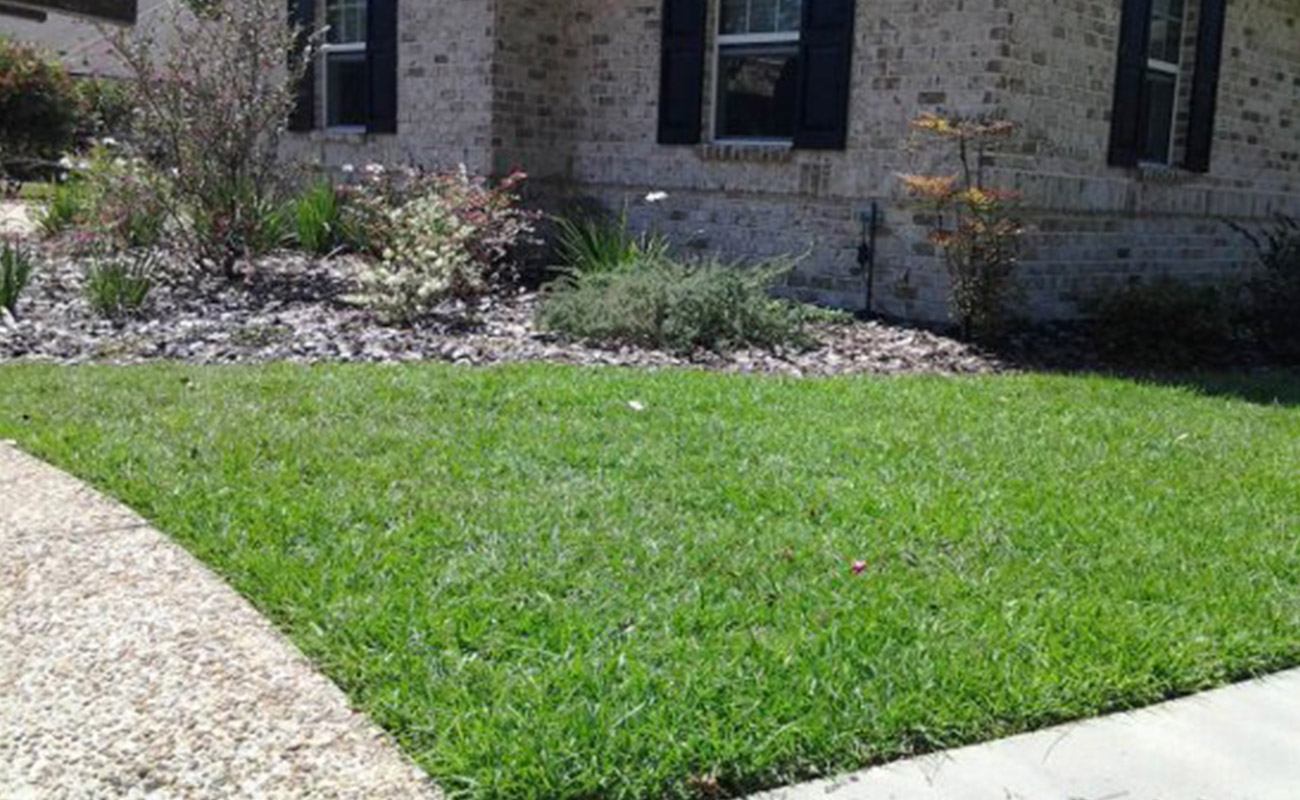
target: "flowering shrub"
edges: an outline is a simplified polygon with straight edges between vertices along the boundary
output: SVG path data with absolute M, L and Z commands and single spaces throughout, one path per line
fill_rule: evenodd
M 153 28 L 169 32 L 162 42 L 148 35 L 122 33 L 113 40 L 116 51 L 131 70 L 130 91 L 137 109 L 136 134 L 144 149 L 171 176 L 167 204 L 169 214 L 198 263 L 234 277 L 237 263 L 276 243 L 284 231 L 279 202 L 285 183 L 284 165 L 278 160 L 279 142 L 295 100 L 295 88 L 312 53 L 299 47 L 297 33 L 288 21 L 283 0 L 243 0 L 236 2 L 167 5 L 169 17 Z
M 73 144 L 78 122 L 78 100 L 74 83 L 60 63 L 44 56 L 32 47 L 16 43 L 0 36 L 0 174 L 12 174 L 23 177 L 39 172 L 42 162 L 55 160 Z
M 1023 229 L 1013 210 L 1018 194 L 986 185 L 983 157 L 990 142 L 1010 136 L 1015 131 L 1011 122 L 980 119 L 950 119 L 927 114 L 912 122 L 914 130 L 954 145 L 959 174 L 939 175 L 904 175 L 900 177 L 909 196 L 929 213 L 929 240 L 942 252 L 951 280 L 951 305 L 965 336 L 996 336 L 1005 325 Z
M 514 255 L 519 246 L 533 241 L 535 214 L 520 208 L 517 190 L 525 175 L 515 172 L 494 186 L 483 179 L 470 176 L 465 169 L 443 174 L 394 173 L 371 167 L 365 180 L 348 195 L 346 206 L 349 231 L 362 248 L 379 257 L 360 272 L 361 300 L 389 321 L 408 323 L 447 299 L 466 300 L 515 282 L 519 275 Z

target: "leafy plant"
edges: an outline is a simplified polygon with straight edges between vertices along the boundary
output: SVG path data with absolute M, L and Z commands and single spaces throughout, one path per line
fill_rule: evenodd
M 348 204 L 369 247 L 381 248 L 378 261 L 365 266 L 358 275 L 361 291 L 357 298 L 389 322 L 410 323 L 446 300 L 466 300 L 515 283 L 519 276 L 514 255 L 519 247 L 532 241 L 534 215 L 519 205 L 518 188 L 525 175 L 516 172 L 494 186 L 462 169 L 453 173 L 406 176 L 401 184 L 373 169 L 374 180 Z
M 117 144 L 97 143 L 83 156 L 77 159 L 66 157 L 60 162 L 67 176 L 54 186 L 39 220 L 42 231 L 49 237 L 73 228 L 81 228 L 93 232 L 113 247 L 126 249 L 157 246 L 162 240 L 168 219 L 168 182 L 145 160 L 131 154 L 127 148 Z
M 28 177 L 50 171 L 48 164 L 74 144 L 79 105 L 73 81 L 59 62 L 31 47 L 0 36 L 0 173 Z
M 87 271 L 85 289 L 87 299 L 95 313 L 108 318 L 116 319 L 137 314 L 142 310 L 153 286 L 155 270 L 155 256 L 147 251 L 132 252 L 95 259 Z
M 771 297 L 770 288 L 794 266 L 785 260 L 746 269 L 713 261 L 682 263 L 655 257 L 616 269 L 570 272 L 549 287 L 539 312 L 539 326 L 579 339 L 606 344 L 628 344 L 686 353 L 700 348 L 720 351 L 747 346 L 804 348 L 812 343 L 804 328 L 810 311 L 795 303 Z
M 1226 287 L 1192 285 L 1166 276 L 1147 283 L 1135 283 L 1096 299 L 1092 323 L 1095 339 L 1102 354 L 1111 361 L 1132 365 L 1170 367 L 1187 367 L 1216 360 L 1224 355 L 1234 336 L 1234 303 Z
M 942 252 L 951 282 L 951 306 L 964 335 L 990 339 L 999 335 L 1006 327 L 1023 229 L 1013 210 L 1018 194 L 988 186 L 984 172 L 985 154 L 991 142 L 1011 136 L 1016 128 L 1010 122 L 980 118 L 947 118 L 926 114 L 913 121 L 914 130 L 953 145 L 959 173 L 942 175 L 901 175 L 906 193 L 928 213 L 929 241 Z
M 314 254 L 323 255 L 338 247 L 342 240 L 343 228 L 342 221 L 343 217 L 341 200 L 338 192 L 330 181 L 322 179 L 312 184 L 292 205 L 291 213 L 293 218 L 297 242 L 303 249 Z
M 560 217 L 555 219 L 557 232 L 556 251 L 562 265 L 571 270 L 584 273 L 612 271 L 640 261 L 657 260 L 666 256 L 669 249 L 669 243 L 663 235 L 648 233 L 637 235 L 630 230 L 627 213 L 625 208 L 615 219 L 590 216 L 576 218 Z
M 1259 344 L 1275 357 L 1286 361 L 1300 362 L 1300 221 L 1279 216 L 1272 225 L 1257 233 L 1236 225 L 1237 230 L 1247 237 L 1256 249 L 1260 270 L 1247 284 L 1250 299 L 1247 317 Z
M 114 36 L 114 47 L 129 68 L 132 103 L 137 107 L 136 137 L 171 176 L 167 204 L 170 219 L 198 263 L 231 278 L 238 274 L 237 264 L 274 245 L 285 227 L 278 207 L 287 178 L 278 145 L 312 49 L 300 47 L 300 35 L 288 21 L 283 0 L 246 0 L 239 2 L 172 4 L 154 29 L 168 31 L 165 41 L 139 31 Z
M 0 245 L 0 306 L 12 314 L 16 312 L 18 299 L 27 286 L 34 269 L 34 262 L 30 254 L 18 245 L 3 241 Z

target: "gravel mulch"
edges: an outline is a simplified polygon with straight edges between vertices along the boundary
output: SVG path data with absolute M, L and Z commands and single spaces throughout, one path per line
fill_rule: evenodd
M 370 313 L 346 302 L 354 262 L 347 258 L 318 260 L 292 254 L 266 258 L 243 286 L 195 273 L 156 287 L 141 318 L 114 322 L 96 317 L 82 295 L 84 263 L 45 247 L 42 261 L 13 318 L 0 311 L 0 359 L 76 363 L 95 362 L 128 363 L 162 359 L 196 363 L 441 361 L 470 364 L 540 361 L 584 365 L 616 365 L 640 367 L 695 367 L 729 372 L 804 375 L 920 372 L 954 374 L 1001 372 L 1011 367 L 1005 360 L 970 345 L 926 330 L 872 321 L 815 324 L 812 331 L 822 346 L 805 352 L 740 351 L 724 354 L 701 352 L 685 356 L 635 348 L 607 348 L 566 341 L 533 327 L 538 296 L 534 291 L 486 300 L 473 309 L 448 308 L 412 329 L 380 325 Z

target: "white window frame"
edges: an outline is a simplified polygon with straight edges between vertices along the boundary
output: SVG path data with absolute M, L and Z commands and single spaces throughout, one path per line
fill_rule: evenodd
M 331 54 L 343 54 L 366 53 L 367 43 L 363 41 L 331 44 L 327 40 L 320 45 L 319 50 L 321 59 L 320 64 L 322 75 L 322 126 L 327 132 L 342 133 L 364 133 L 368 128 L 364 125 L 329 125 L 330 113 L 329 68 L 329 58 Z M 325 16 L 325 22 L 328 23 L 329 1 L 321 2 L 322 12 Z
M 797 49 L 801 36 L 801 30 L 777 32 L 734 34 L 722 34 L 723 12 L 719 2 L 713 51 L 712 91 L 713 142 L 720 144 L 740 144 L 756 146 L 789 147 L 794 143 L 792 138 L 724 136 L 721 131 L 721 60 L 724 50 L 737 47 L 771 45 L 793 45 Z
M 1160 59 L 1147 57 L 1147 70 L 1159 72 L 1172 76 L 1174 80 L 1168 147 L 1166 161 L 1144 160 L 1143 163 L 1167 167 L 1175 162 L 1175 147 L 1180 96 L 1182 87 L 1182 61 L 1184 53 L 1183 40 L 1186 31 L 1189 3 L 1184 0 L 1179 27 L 1180 33 L 1177 49 L 1178 62 L 1171 62 Z M 1148 119 L 1150 119 L 1149 109 L 1144 109 Z

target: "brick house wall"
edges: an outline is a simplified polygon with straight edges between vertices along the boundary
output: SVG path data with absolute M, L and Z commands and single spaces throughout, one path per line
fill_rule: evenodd
M 657 144 L 661 0 L 400 0 L 399 133 L 390 136 L 305 133 L 293 144 L 327 164 L 378 158 L 500 172 L 519 165 L 531 174 L 535 190 L 551 204 L 592 199 L 612 208 L 626 207 L 635 224 L 667 232 L 681 248 L 753 259 L 791 252 L 804 256 L 788 290 L 801 298 L 855 308 L 866 302 L 865 279 L 856 257 L 862 214 L 875 200 L 884 211 L 877 248 L 874 309 L 926 321 L 946 318 L 946 274 L 900 194 L 896 174 L 933 168 L 933 154 L 910 147 L 908 122 L 922 111 L 1004 114 L 1024 126 L 1017 140 L 991 159 L 997 181 L 1023 190 L 1030 231 L 1021 273 L 1028 313 L 1040 317 L 1074 317 L 1081 301 L 1129 277 L 1171 274 L 1195 280 L 1241 271 L 1250 254 L 1220 218 L 1248 221 L 1300 211 L 1300 10 L 1295 0 L 1229 0 L 1212 165 L 1205 175 L 1170 168 L 1110 168 L 1106 158 L 1120 16 L 1120 0 L 860 0 L 857 4 L 847 146 L 835 151 L 711 143 L 713 57 L 706 59 L 703 144 L 679 146 Z M 648 191 L 668 191 L 667 202 L 650 206 L 641 200 Z M 712 0 L 708 30 L 717 31 L 718 1 Z

